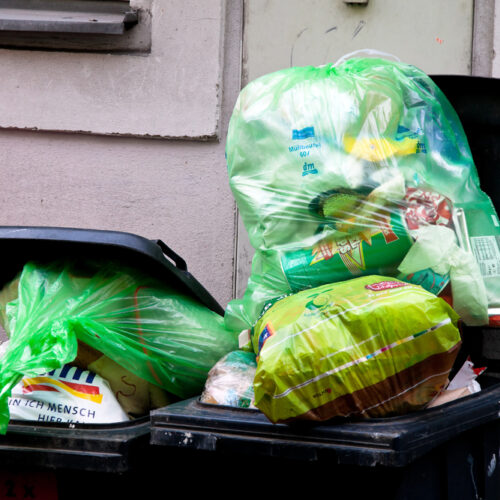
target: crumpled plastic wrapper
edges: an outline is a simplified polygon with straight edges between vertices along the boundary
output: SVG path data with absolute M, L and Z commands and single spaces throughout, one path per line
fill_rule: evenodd
M 464 250 L 457 245 L 456 238 L 454 231 L 446 227 L 438 225 L 430 225 L 414 230 L 415 242 L 398 268 L 403 273 L 411 273 L 429 268 L 441 275 L 449 273 L 453 296 L 453 306 L 455 310 L 468 325 L 482 325 L 488 323 L 488 301 L 485 287 L 478 264 L 471 253 Z
M 214 404 L 244 408 L 255 408 L 254 399 L 253 382 L 257 365 L 256 360 L 256 356 L 252 353 L 241 351 L 233 351 L 225 356 L 210 370 L 205 387 L 200 399 L 204 403 Z

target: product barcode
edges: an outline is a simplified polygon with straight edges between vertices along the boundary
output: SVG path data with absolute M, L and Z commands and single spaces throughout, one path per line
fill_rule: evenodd
M 484 236 L 480 237 L 471 237 L 471 244 L 474 255 L 479 265 L 481 273 L 483 277 L 495 277 L 500 276 L 500 242 L 498 237 L 492 236 Z
M 500 276 L 499 270 L 499 266 L 495 262 L 486 264 L 481 262 L 478 264 L 480 265 L 480 269 L 482 276 L 487 277 L 496 276 Z
M 483 238 L 476 243 L 476 251 L 480 256 L 481 260 L 486 260 L 495 259 L 496 255 L 495 240 L 490 240 Z
M 488 276 L 490 275 L 490 271 L 489 266 L 481 262 L 479 263 L 480 267 L 481 275 L 484 276 Z

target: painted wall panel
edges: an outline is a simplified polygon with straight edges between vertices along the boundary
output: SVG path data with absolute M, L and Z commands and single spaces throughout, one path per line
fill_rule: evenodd
M 0 127 L 54 131 L 86 132 L 95 134 L 214 139 L 218 137 L 219 128 L 225 1 L 221 0 L 132 0 L 131 6 L 151 10 L 152 48 L 150 54 L 139 55 L 38 51 L 1 49 L 0 54 Z
M 317 65 L 334 62 L 347 53 L 361 49 L 373 49 L 393 54 L 404 61 L 416 65 L 428 73 L 469 74 L 471 67 L 473 15 L 474 1 L 468 0 L 371 0 L 365 5 L 349 5 L 340 0 L 310 0 L 306 2 L 298 0 L 246 0 L 245 7 L 244 71 L 246 82 L 263 74 L 290 66 Z

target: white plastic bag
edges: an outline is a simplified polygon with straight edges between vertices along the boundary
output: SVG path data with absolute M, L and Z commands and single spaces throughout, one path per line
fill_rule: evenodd
M 73 366 L 66 365 L 43 376 L 25 377 L 14 388 L 8 402 L 10 411 L 11 419 L 47 422 L 90 423 L 95 424 L 120 422 L 130 420 L 120 406 L 106 381 L 94 373 L 82 370 Z

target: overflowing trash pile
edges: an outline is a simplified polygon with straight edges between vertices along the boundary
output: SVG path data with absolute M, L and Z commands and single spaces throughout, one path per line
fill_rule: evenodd
M 245 295 L 229 303 L 225 317 L 227 328 L 242 331 L 240 345 L 258 356 L 254 382 L 255 404 L 272 422 L 287 422 L 295 419 L 326 420 L 338 416 L 363 417 L 397 415 L 433 404 L 445 389 L 460 343 L 459 320 L 468 325 L 488 325 L 488 308 L 500 306 L 500 285 L 496 271 L 500 262 L 498 217 L 489 196 L 482 192 L 467 140 L 454 109 L 430 77 L 411 65 L 382 59 L 354 58 L 335 66 L 290 68 L 258 78 L 241 91 L 230 122 L 226 151 L 230 184 L 255 253 Z
M 9 340 L 0 346 L 0 432 L 5 433 L 10 418 L 43 422 L 110 423 L 148 415 L 152 409 L 201 394 L 200 402 L 263 412 L 274 423 L 298 420 L 325 421 L 335 417 L 363 418 L 392 416 L 435 406 L 480 390 L 476 377 L 484 370 L 467 361 L 450 383 L 450 378 L 461 344 L 460 325 L 488 325 L 488 308 L 500 306 L 500 223 L 490 198 L 482 191 L 464 131 L 450 103 L 429 77 L 411 65 L 379 59 L 350 59 L 337 66 L 291 68 L 261 77 L 242 90 L 230 122 L 226 150 L 230 185 L 255 252 L 245 296 L 229 302 L 224 318 L 178 290 L 138 271 L 109 262 L 27 262 L 19 275 L 0 291 L 0 322 Z

